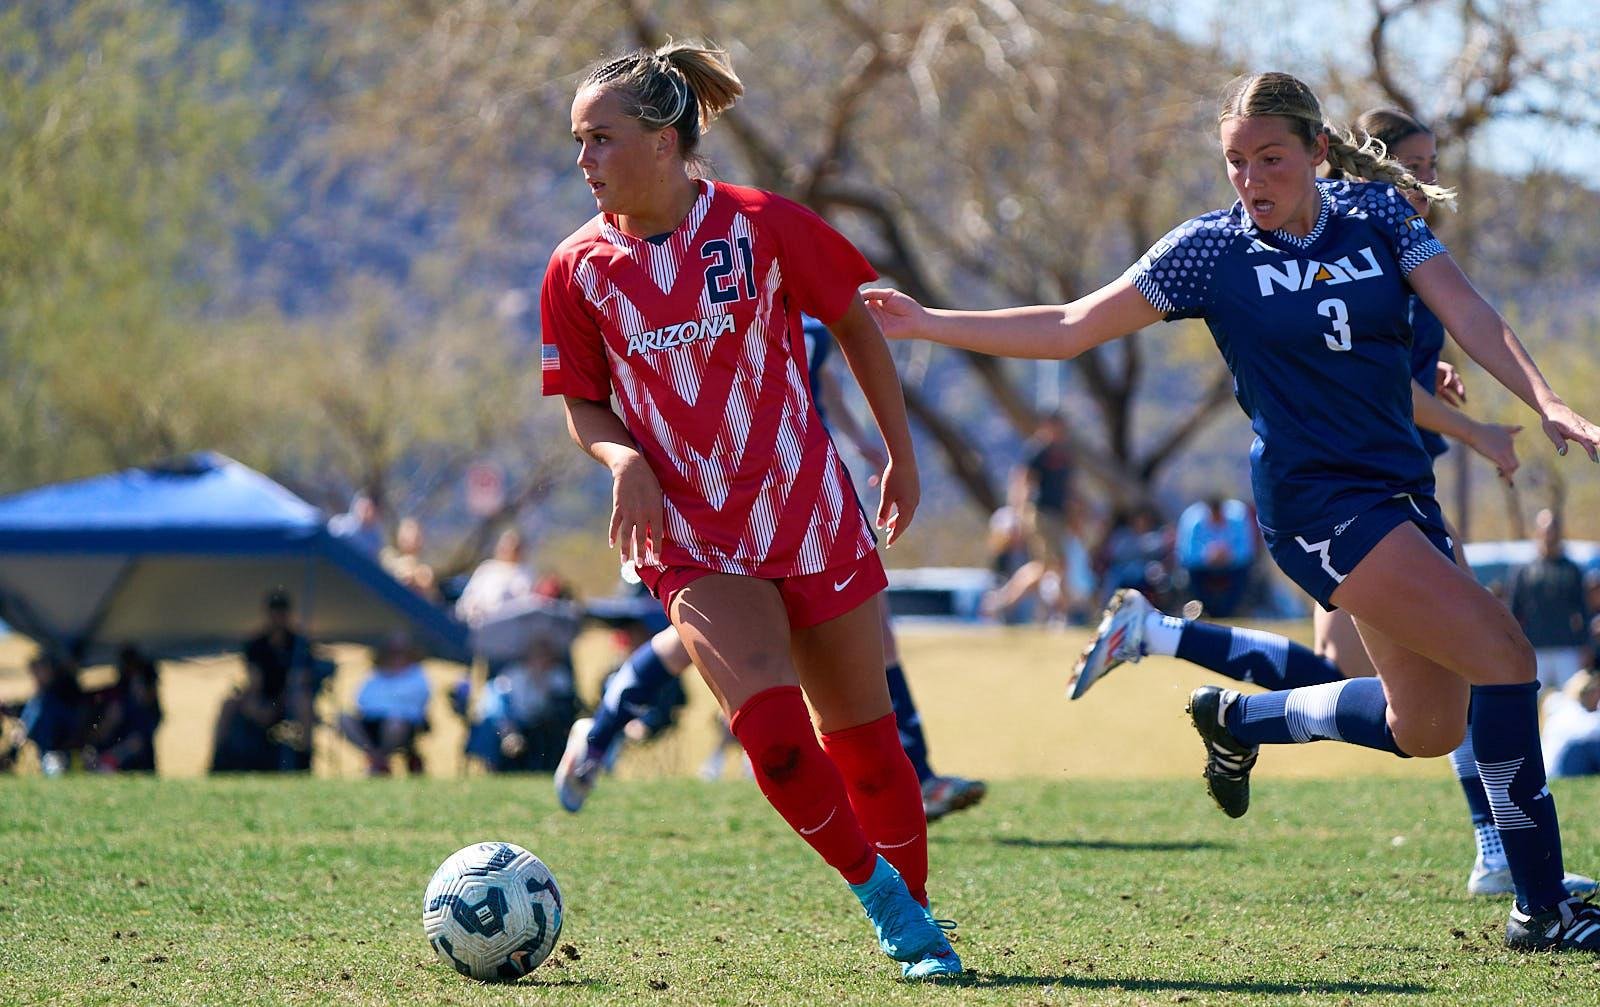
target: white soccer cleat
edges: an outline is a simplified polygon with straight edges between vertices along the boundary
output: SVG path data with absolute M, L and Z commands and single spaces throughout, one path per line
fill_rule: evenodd
M 1076 700 L 1085 694 L 1094 683 L 1123 662 L 1137 663 L 1143 656 L 1145 618 L 1154 610 L 1149 601 L 1137 590 L 1124 588 L 1116 592 L 1104 612 L 1095 636 L 1076 664 L 1068 682 L 1067 692 L 1069 699 Z
M 590 757 L 587 737 L 593 723 L 592 718 L 579 718 L 571 727 L 564 752 L 553 776 L 555 793 L 562 808 L 571 814 L 579 812 L 593 788 L 602 768 L 601 761 Z
M 1515 894 L 1514 882 L 1508 865 L 1491 870 L 1480 856 L 1475 862 L 1467 883 L 1468 894 L 1475 896 L 1506 896 Z M 1587 899 L 1600 891 L 1600 881 L 1583 875 L 1566 872 L 1562 884 L 1570 896 Z

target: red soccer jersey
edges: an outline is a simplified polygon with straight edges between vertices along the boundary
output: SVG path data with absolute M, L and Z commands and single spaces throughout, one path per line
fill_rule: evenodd
M 800 312 L 832 322 L 845 314 L 859 286 L 877 276 L 855 247 L 812 211 L 765 191 L 706 181 L 686 220 L 660 243 L 624 235 L 605 214 L 597 216 L 557 246 L 546 271 L 541 294 L 543 392 L 600 401 L 616 396 L 619 414 L 663 487 L 667 528 L 658 566 L 693 566 L 770 579 L 817 573 L 861 558 L 875 543 L 844 466 L 810 399 Z

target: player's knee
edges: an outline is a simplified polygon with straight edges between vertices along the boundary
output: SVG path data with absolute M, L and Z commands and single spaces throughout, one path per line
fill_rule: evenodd
M 1478 673 L 1471 679 L 1476 684 L 1501 685 L 1520 684 L 1537 680 L 1537 671 L 1534 649 L 1521 629 L 1509 615 L 1496 627 L 1498 631 L 1492 645 L 1480 654 Z
M 1435 758 L 1445 756 L 1459 747 L 1465 736 L 1465 720 L 1430 719 L 1419 722 L 1398 722 L 1392 725 L 1396 745 L 1404 755 L 1416 758 Z

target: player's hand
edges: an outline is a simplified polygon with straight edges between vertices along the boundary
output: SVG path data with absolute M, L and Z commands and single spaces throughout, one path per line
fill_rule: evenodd
M 1466 390 L 1458 370 L 1448 363 L 1440 360 L 1437 364 L 1435 395 L 1442 401 L 1451 406 L 1459 408 L 1466 402 Z
M 1512 478 L 1520 463 L 1515 450 L 1514 438 L 1524 428 L 1491 423 L 1477 423 L 1466 441 L 1468 446 L 1495 465 L 1499 474 L 1509 485 L 1513 485 Z
M 1559 454 L 1566 455 L 1568 441 L 1575 442 L 1585 449 L 1592 461 L 1600 462 L 1600 429 L 1561 401 L 1546 410 L 1542 420 L 1542 428 L 1555 446 Z
M 927 322 L 927 310 L 910 296 L 890 288 L 868 288 L 861 295 L 868 309 L 887 339 L 908 339 L 917 338 Z
M 920 500 L 920 485 L 915 463 L 898 463 L 891 459 L 884 469 L 882 476 L 880 502 L 875 522 L 878 528 L 888 531 L 886 544 L 892 546 L 910 525 Z
M 664 540 L 664 508 L 663 495 L 657 479 L 642 455 L 630 452 L 626 459 L 613 467 L 613 501 L 608 540 L 611 547 L 617 549 L 623 562 L 632 562 L 637 566 L 659 556 Z

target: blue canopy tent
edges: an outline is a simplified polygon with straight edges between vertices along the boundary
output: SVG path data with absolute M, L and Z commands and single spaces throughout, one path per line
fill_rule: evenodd
M 201 452 L 167 464 L 48 486 L 0 498 L 0 619 L 22 634 L 74 651 L 87 663 L 109 660 L 121 644 L 134 643 L 156 658 L 184 657 L 233 650 L 262 627 L 264 593 L 280 585 L 292 595 L 301 624 L 315 641 L 375 644 L 398 632 L 406 632 L 423 652 L 444 659 L 467 661 L 467 630 L 462 624 L 395 581 L 373 558 L 327 531 L 322 512 L 266 477 L 224 456 Z

